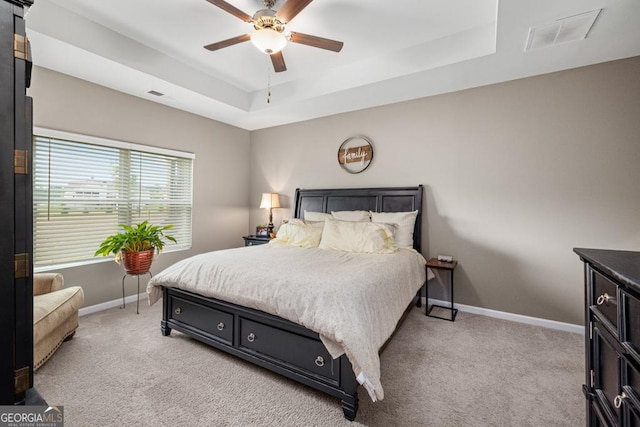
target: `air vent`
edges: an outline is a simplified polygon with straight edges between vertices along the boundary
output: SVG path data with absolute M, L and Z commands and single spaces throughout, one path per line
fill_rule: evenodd
M 592 11 L 560 19 L 550 24 L 530 28 L 528 38 L 525 47 L 525 51 L 545 47 L 552 46 L 556 44 L 584 39 L 587 35 L 592 27 L 602 9 L 598 9 Z
M 154 90 L 149 90 L 147 93 L 152 95 L 160 97 L 166 95 L 162 93 Z

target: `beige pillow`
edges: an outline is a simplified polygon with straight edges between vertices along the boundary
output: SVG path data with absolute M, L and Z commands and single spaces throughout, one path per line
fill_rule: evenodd
M 367 253 L 391 253 L 396 251 L 397 247 L 393 239 L 393 233 L 390 226 L 386 224 L 368 222 L 342 221 L 331 219 L 326 219 L 319 248 L 346 252 Z
M 269 244 L 275 246 L 297 246 L 305 248 L 309 248 L 318 247 L 322 236 L 323 228 L 309 224 L 307 224 L 299 220 L 296 220 L 282 225 L 279 229 L 275 239 L 271 240 Z
M 304 210 L 304 220 L 311 221 L 324 221 L 328 218 L 331 218 L 331 214 L 327 213 L 320 212 L 308 211 Z
M 305 224 L 310 225 L 314 227 L 318 227 L 320 228 L 324 227 L 324 220 L 320 221 L 307 221 L 306 219 L 294 218 L 293 218 L 288 221 L 289 224 L 294 224 L 298 225 L 302 224 L 303 225 Z
M 332 218 L 338 220 L 346 221 L 363 222 L 367 222 L 371 221 L 370 211 L 357 210 L 352 211 L 332 211 L 331 214 Z
M 404 212 L 371 212 L 371 222 L 378 223 L 390 224 L 394 226 L 394 239 L 398 247 L 407 248 L 413 248 L 413 235 L 415 223 L 418 212 L 416 209 L 416 211 Z
M 317 227 L 321 229 L 325 226 L 324 225 L 325 221 L 305 221 L 304 220 L 305 224 L 310 225 L 314 227 Z
M 290 219 L 288 223 L 298 225 L 303 224 L 310 225 L 316 227 L 323 228 L 324 224 L 324 220 L 320 221 L 313 221 L 294 218 L 295 219 Z

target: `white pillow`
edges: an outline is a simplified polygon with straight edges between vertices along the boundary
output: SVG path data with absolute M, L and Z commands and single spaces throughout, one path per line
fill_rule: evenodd
M 377 223 L 391 224 L 395 226 L 394 238 L 398 247 L 407 248 L 413 248 L 413 235 L 415 223 L 418 211 L 404 212 L 371 212 L 371 218 L 372 222 Z
M 297 246 L 305 248 L 309 248 L 318 247 L 322 236 L 323 228 L 315 226 L 310 224 L 306 224 L 298 219 L 284 224 L 280 227 L 276 235 L 276 238 L 270 241 L 269 244 L 275 246 L 282 246 L 286 245 L 293 246 Z
M 390 226 L 385 224 L 366 222 L 342 221 L 331 219 L 326 219 L 319 248 L 346 252 L 369 253 L 391 253 L 396 251 L 397 247 L 393 239 L 393 234 Z
M 356 210 L 352 211 L 332 211 L 331 215 L 333 219 L 345 221 L 364 222 L 370 222 L 371 220 L 370 212 L 361 210 Z
M 324 221 L 328 218 L 331 218 L 331 214 L 327 213 L 308 211 L 304 210 L 304 219 L 308 221 Z

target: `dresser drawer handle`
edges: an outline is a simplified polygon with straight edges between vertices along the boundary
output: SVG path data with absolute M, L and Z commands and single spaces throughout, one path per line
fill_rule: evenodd
M 615 303 L 615 298 L 614 298 L 610 296 L 606 293 L 604 293 L 598 297 L 596 303 L 598 304 L 596 305 L 601 305 L 605 303 L 611 302 Z
M 621 407 L 623 400 L 627 398 L 629 396 L 624 392 L 621 393 L 623 394 L 617 395 L 614 399 L 614 406 L 617 410 L 618 409 Z
M 222 322 L 221 322 L 217 325 L 217 329 L 220 331 L 221 331 L 225 328 L 225 324 Z
M 176 308 L 174 312 L 175 312 L 176 316 L 177 315 L 181 314 L 182 310 L 179 306 L 178 308 Z
M 318 356 L 315 360 L 315 364 L 320 367 L 324 366 L 324 360 L 322 356 Z
M 250 342 L 254 342 L 256 337 L 254 333 L 250 333 L 247 337 L 247 340 Z

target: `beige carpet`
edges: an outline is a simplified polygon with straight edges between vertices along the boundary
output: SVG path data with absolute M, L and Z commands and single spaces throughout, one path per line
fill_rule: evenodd
M 381 357 L 385 400 L 373 404 L 364 390 L 360 389 L 360 407 L 355 423 L 343 419 L 340 401 L 222 353 L 174 331 L 169 338 L 160 334 L 161 306 L 160 302 L 151 308 L 142 303 L 140 315 L 135 315 L 135 303 L 123 310 L 116 308 L 80 318 L 80 327 L 74 339 L 65 343 L 35 375 L 35 386 L 49 404 L 64 405 L 66 426 L 384 426 L 584 426 L 584 400 L 581 390 L 584 365 L 583 336 L 474 315 L 460 313 L 454 323 L 424 316 L 423 309 L 414 308 Z

